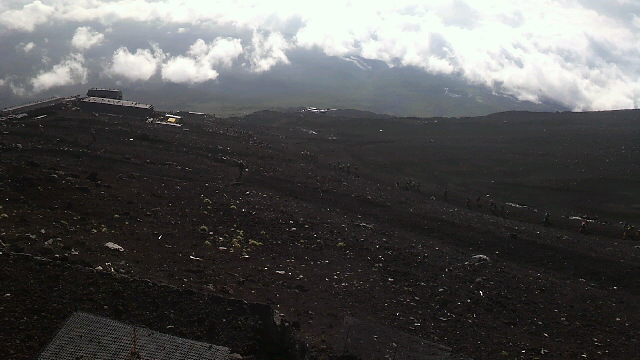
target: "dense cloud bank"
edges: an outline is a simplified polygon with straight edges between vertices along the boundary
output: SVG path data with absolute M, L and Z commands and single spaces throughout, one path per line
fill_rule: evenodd
M 53 88 L 87 83 L 89 77 L 108 79 L 122 83 L 143 82 L 190 84 L 214 83 L 227 74 L 242 72 L 256 76 L 270 71 L 277 66 L 290 66 L 290 51 L 320 51 L 325 55 L 345 58 L 381 60 L 391 67 L 415 67 L 429 73 L 462 77 L 471 84 L 489 86 L 494 92 L 533 102 L 552 101 L 576 110 L 596 110 L 640 107 L 640 3 L 633 1 L 580 1 L 534 1 L 499 0 L 488 2 L 454 1 L 399 1 L 373 5 L 369 2 L 328 0 L 321 2 L 237 0 L 199 1 L 165 0 L 53 0 L 31 1 L 7 0 L 0 3 L 0 44 L 7 60 L 0 68 L 0 86 L 19 96 L 31 96 Z

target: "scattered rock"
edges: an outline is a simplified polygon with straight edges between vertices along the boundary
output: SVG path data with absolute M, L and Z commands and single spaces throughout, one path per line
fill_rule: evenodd
M 474 255 L 473 257 L 472 255 L 471 262 L 472 264 L 477 265 L 485 263 L 490 263 L 491 261 L 488 256 L 484 255 Z
M 122 252 L 124 251 L 124 248 L 119 245 L 112 242 L 109 242 L 105 243 L 105 246 L 110 249 L 115 250 Z

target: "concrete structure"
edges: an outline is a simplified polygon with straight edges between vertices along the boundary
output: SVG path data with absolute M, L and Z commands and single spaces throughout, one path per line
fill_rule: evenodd
M 165 114 L 164 121 L 169 122 L 167 123 L 182 124 L 183 122 L 183 118 L 180 116 L 169 114 Z
M 105 98 L 93 97 L 88 97 L 80 100 L 78 105 L 81 110 L 89 112 L 119 115 L 123 115 L 148 118 L 154 115 L 154 109 L 153 105 L 143 104 L 131 101 L 117 100 Z
M 121 360 L 132 359 L 194 360 L 229 360 L 229 348 L 198 342 L 161 333 L 143 328 L 139 328 L 113 320 L 78 311 L 72 315 L 63 325 L 54 338 L 39 355 L 37 360 L 117 359 Z
M 92 97 L 107 98 L 117 100 L 123 100 L 122 90 L 112 89 L 92 88 L 88 90 L 87 95 L 88 97 Z

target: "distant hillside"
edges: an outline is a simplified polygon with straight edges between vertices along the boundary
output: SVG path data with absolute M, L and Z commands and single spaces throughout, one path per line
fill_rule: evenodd
M 0 88 L 0 107 L 13 105 L 54 96 L 63 96 L 86 93 L 86 89 L 92 86 L 123 89 L 124 98 L 155 105 L 155 109 L 199 111 L 224 116 L 240 116 L 264 109 L 286 109 L 311 107 L 324 108 L 352 109 L 396 116 L 415 116 L 419 117 L 442 116 L 446 117 L 477 116 L 512 110 L 539 111 L 564 111 L 570 109 L 550 103 L 535 104 L 530 102 L 520 102 L 509 96 L 498 95 L 485 86 L 471 85 L 458 76 L 431 75 L 417 68 L 405 67 L 390 68 L 385 63 L 357 58 L 346 59 L 293 51 L 290 55 L 291 64 L 277 66 L 268 72 L 259 74 L 251 73 L 246 68 L 231 69 L 216 81 L 190 85 L 163 83 L 158 79 L 124 85 L 105 78 L 89 78 L 86 84 L 57 88 L 32 96 L 18 97 L 7 87 Z
M 273 68 L 270 72 L 258 76 L 238 73 L 235 76 L 227 76 L 214 85 L 204 85 L 195 88 L 174 85 L 171 90 L 167 87 L 155 88 L 148 101 L 152 101 L 154 96 L 163 101 L 171 101 L 171 105 L 224 115 L 242 115 L 263 109 L 294 108 L 293 107 L 313 106 L 318 108 L 356 109 L 395 116 L 478 116 L 508 110 L 563 111 L 568 109 L 554 104 L 535 104 L 530 102 L 520 102 L 510 97 L 496 95 L 487 87 L 470 85 L 459 78 L 428 74 L 417 68 L 390 68 L 378 61 L 360 60 L 360 63 L 327 56 L 297 58 L 290 65 Z M 146 92 L 145 88 L 136 88 L 135 92 Z M 292 57 L 303 57 L 302 54 L 293 54 Z M 361 63 L 366 63 L 369 67 L 363 68 Z

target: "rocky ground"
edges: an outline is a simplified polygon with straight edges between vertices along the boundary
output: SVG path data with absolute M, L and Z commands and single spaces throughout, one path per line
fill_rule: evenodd
M 585 148 L 579 143 L 555 158 L 570 158 L 581 148 L 611 162 L 580 162 L 585 172 L 572 177 L 539 163 L 510 168 L 514 163 L 483 164 L 488 170 L 499 168 L 501 188 L 486 196 L 496 186 L 473 166 L 480 145 L 459 156 L 470 161 L 452 161 L 451 155 L 460 136 L 461 120 L 442 125 L 445 120 L 332 118 L 304 114 L 260 113 L 239 119 L 191 118 L 180 128 L 131 118 L 93 115 L 60 108 L 20 119 L 0 122 L 0 236 L 4 267 L 0 284 L 3 321 L 0 337 L 14 360 L 33 358 L 63 315 L 29 299 L 47 298 L 64 282 L 65 311 L 91 308 L 82 293 L 83 282 L 68 282 L 61 276 L 47 277 L 47 265 L 35 271 L 5 257 L 12 253 L 26 253 L 103 272 L 119 274 L 204 293 L 267 304 L 283 314 L 319 359 L 348 353 L 363 358 L 428 358 L 424 346 L 476 359 L 636 359 L 640 329 L 640 246 L 631 233 L 623 237 L 620 222 L 637 223 L 637 136 L 640 124 L 632 121 L 635 113 L 626 114 L 608 134 L 593 128 L 592 119 L 575 119 L 547 130 L 564 140 L 563 131 L 599 134 L 627 151 L 607 151 L 609 142 Z M 436 125 L 435 141 L 419 140 L 431 149 L 428 167 L 418 172 L 409 160 L 421 157 L 393 128 Z M 533 139 L 528 147 L 531 157 L 513 150 L 528 137 L 524 136 L 511 143 L 496 141 L 486 148 L 541 163 L 549 158 L 535 156 L 549 147 Z M 618 181 L 609 188 L 576 184 L 579 202 L 562 186 L 600 172 Z M 569 215 L 581 211 L 597 214 L 598 203 L 604 210 L 583 235 Z M 518 200 L 507 196 L 512 193 L 526 199 L 527 206 L 539 199 L 538 209 L 508 206 L 504 213 L 489 208 L 491 200 L 500 205 Z M 133 312 L 132 319 L 173 311 L 170 306 L 121 307 Z M 536 120 L 516 113 L 502 115 L 515 122 L 515 130 L 532 128 Z M 470 119 L 474 131 L 503 124 L 504 118 Z M 553 216 L 551 227 L 541 224 L 544 209 L 539 194 L 548 194 Z M 254 347 L 220 338 L 241 355 L 259 355 Z M 479 178 L 462 180 L 457 170 L 471 167 Z M 121 298 L 122 289 L 100 297 L 100 305 Z M 40 281 L 8 281 L 23 270 Z M 629 194 L 618 208 L 614 195 L 625 191 Z M 596 197 L 602 191 L 614 193 L 606 202 Z M 540 192 L 531 186 L 539 178 L 538 185 L 554 190 Z M 589 207 L 583 204 L 585 197 L 597 199 Z M 150 323 L 159 330 L 171 324 Z M 613 175 L 608 167 L 625 169 Z M 126 321 L 127 311 L 115 315 Z M 566 206 L 567 214 L 555 215 Z

